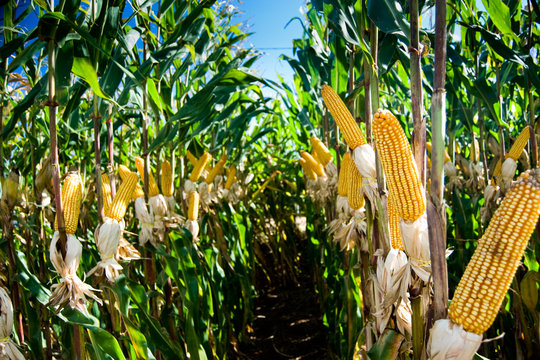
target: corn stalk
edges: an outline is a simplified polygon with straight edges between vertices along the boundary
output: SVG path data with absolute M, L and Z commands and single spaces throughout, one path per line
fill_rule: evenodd
M 411 67 L 410 71 L 411 83 L 412 110 L 414 131 L 413 136 L 413 152 L 420 178 L 421 183 L 425 189 L 426 175 L 425 145 L 426 139 L 426 126 L 425 121 L 422 115 L 422 101 L 423 97 L 422 92 L 421 51 L 419 47 L 419 17 L 418 0 L 410 0 L 410 23 L 411 27 L 410 38 L 410 46 L 409 51 L 410 55 Z
M 431 186 L 431 198 L 428 202 L 427 216 L 428 220 L 430 251 L 434 290 L 433 309 L 433 321 L 446 317 L 448 298 L 448 288 L 447 267 L 445 255 L 446 249 L 444 201 L 444 167 L 443 169 L 445 148 L 444 141 L 446 123 L 445 92 L 446 57 L 446 0 L 436 0 L 435 54 L 434 86 L 431 112 L 432 116 L 432 139 L 433 145 L 432 149 Z

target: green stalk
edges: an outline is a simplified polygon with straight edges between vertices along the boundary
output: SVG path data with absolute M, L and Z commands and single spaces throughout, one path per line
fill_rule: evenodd
M 422 359 L 424 338 L 423 340 L 423 331 L 424 321 L 422 311 L 422 296 L 415 296 L 410 298 L 412 311 L 412 331 L 413 353 L 413 359 L 418 360 Z
M 428 202 L 427 216 L 428 220 L 430 250 L 430 254 L 433 278 L 433 321 L 446 317 L 448 300 L 448 288 L 447 267 L 445 255 L 446 251 L 446 226 L 444 204 L 444 171 L 443 167 L 445 146 L 444 141 L 446 123 L 445 94 L 446 54 L 446 0 L 436 0 L 435 52 L 435 61 L 433 94 L 431 111 L 432 117 L 432 138 L 433 146 L 432 150 L 431 185 L 431 202 Z
M 421 51 L 419 47 L 419 19 L 418 0 L 410 0 L 410 23 L 411 27 L 410 40 L 410 50 L 409 48 L 411 67 L 410 71 L 411 83 L 412 111 L 414 131 L 413 134 L 413 152 L 421 182 L 425 188 L 426 176 L 426 152 L 425 148 L 426 136 L 426 126 L 425 121 L 422 115 L 423 105 L 421 65 Z
M 536 168 L 538 161 L 538 148 L 536 139 L 535 124 L 535 107 L 533 95 L 533 91 L 528 91 L 529 114 L 529 118 L 530 134 L 531 134 L 530 139 L 531 150 L 530 155 L 531 168 Z M 530 89 L 530 79 L 528 83 Z
M 101 223 L 105 217 L 103 206 L 103 201 L 101 181 L 101 154 L 100 150 L 101 148 L 100 143 L 101 115 L 99 114 L 98 101 L 97 96 L 94 92 L 94 112 L 92 116 L 93 120 L 94 132 L 94 142 L 95 164 L 94 177 L 95 175 L 95 189 L 97 200 L 97 211 Z

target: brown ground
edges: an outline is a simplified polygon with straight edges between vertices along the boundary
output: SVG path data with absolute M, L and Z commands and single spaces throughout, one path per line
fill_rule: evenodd
M 315 360 L 328 359 L 329 355 L 327 350 L 326 329 L 323 325 L 321 313 L 317 295 L 312 291 L 312 283 L 310 277 L 302 275 L 299 279 L 299 285 L 284 285 L 272 288 L 264 292 L 260 292 L 255 302 L 253 329 L 248 333 L 249 341 L 240 344 L 240 353 L 237 359 L 260 359 L 264 360 L 299 359 L 306 360 L 311 359 Z

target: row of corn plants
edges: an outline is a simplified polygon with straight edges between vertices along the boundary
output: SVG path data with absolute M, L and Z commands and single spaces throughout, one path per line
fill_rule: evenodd
M 251 320 L 254 295 L 255 237 L 268 228 L 263 212 L 253 205 L 265 191 L 263 141 L 281 114 L 259 88 L 267 83 L 249 70 L 258 55 L 242 46 L 247 34 L 232 20 L 236 10 L 231 4 L 212 1 L 160 1 L 136 2 L 91 0 L 87 1 L 31 2 L 26 8 L 11 0 L 3 8 L 1 66 L 0 175 L 2 179 L 2 237 L 0 249 L 1 354 L 11 359 L 92 358 L 132 359 L 233 358 Z
M 295 72 L 294 84 L 283 83 L 283 100 L 290 120 L 302 128 L 302 141 L 297 143 L 299 169 L 303 170 L 306 196 L 319 205 L 308 221 L 315 230 L 311 233 L 316 269 L 323 268 L 313 285 L 319 292 L 332 350 L 339 357 L 468 359 L 477 356 L 491 358 L 529 358 L 538 350 L 539 338 L 536 329 L 538 314 L 538 234 L 533 235 L 538 219 L 538 170 L 526 171 L 537 167 L 538 45 L 538 7 L 536 2 L 502 1 L 441 1 L 435 2 L 326 0 L 308 2 L 304 19 L 304 36 L 293 41 L 294 57 L 284 57 Z M 339 169 L 339 177 L 328 165 L 327 155 Z M 318 142 L 329 148 L 321 152 Z

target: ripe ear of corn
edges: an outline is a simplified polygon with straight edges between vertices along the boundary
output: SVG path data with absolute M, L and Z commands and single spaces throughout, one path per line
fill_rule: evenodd
M 511 158 L 516 161 L 518 160 L 520 156 L 527 144 L 529 140 L 530 136 L 530 127 L 526 126 L 521 132 L 514 142 L 509 152 L 505 155 L 505 159 Z M 493 177 L 498 178 L 502 177 L 503 160 L 499 159 L 493 171 Z
M 317 179 L 317 175 L 312 168 L 308 165 L 307 161 L 303 158 L 300 158 L 299 161 L 301 165 L 306 176 L 311 180 L 316 181 Z
M 401 236 L 401 232 L 399 226 L 400 218 L 393 204 L 393 200 L 390 196 L 387 203 L 388 213 L 388 217 L 390 232 L 391 244 L 393 249 L 403 250 L 403 245 Z
M 354 149 L 358 146 L 366 143 L 361 130 L 345 104 L 333 89 L 327 85 L 323 85 L 321 94 L 324 102 L 342 133 L 348 146 L 352 149 Z
M 509 191 L 494 215 L 484 235 L 478 242 L 477 248 L 474 253 L 457 288 L 449 309 L 449 317 L 455 324 L 462 325 L 465 330 L 477 334 L 482 334 L 490 327 L 496 316 L 502 303 L 534 229 L 540 213 L 540 169 L 535 169 L 522 174 Z
M 381 160 L 386 177 L 390 195 L 394 200 L 395 209 L 401 218 L 408 221 L 414 221 L 424 214 L 426 209 L 424 196 L 417 169 L 412 154 L 410 146 L 405 134 L 398 121 L 389 111 L 380 110 L 374 115 L 373 130 L 379 155 Z
M 325 176 L 325 174 L 323 166 L 318 162 L 307 152 L 302 150 L 300 152 L 303 159 L 306 160 L 306 163 L 317 175 L 319 177 Z
M 186 156 L 191 164 L 192 164 L 195 168 L 198 162 L 197 158 L 188 150 L 187 149 Z
M 351 171 L 348 169 L 350 166 L 354 166 L 352 159 L 349 152 L 346 152 L 342 159 L 341 168 L 339 173 L 337 191 L 338 195 L 346 197 L 348 192 L 348 182 L 347 175 Z
M 530 127 L 526 126 L 521 132 L 514 142 L 510 150 L 506 155 L 506 158 L 512 158 L 512 159 L 517 161 L 527 144 L 529 140 L 530 136 Z
M 189 197 L 189 198 L 188 219 L 192 221 L 197 221 L 198 219 L 199 205 L 199 194 L 196 192 L 192 192 Z
M 206 183 L 209 184 L 213 182 L 216 176 L 220 175 L 223 171 L 225 164 L 226 158 L 226 154 L 224 158 L 223 156 L 211 170 L 208 174 L 205 180 Z
M 119 222 L 122 220 L 125 215 L 126 210 L 130 200 L 138 182 L 138 176 L 134 173 L 130 173 L 120 186 L 120 187 L 114 198 L 114 200 L 111 206 L 110 212 L 104 212 L 107 216 L 116 220 Z
M 236 174 L 237 170 L 235 166 L 233 164 L 227 171 L 227 179 L 224 188 L 228 190 L 230 189 L 233 184 L 236 180 Z
M 103 172 L 101 177 L 102 183 L 102 191 L 103 201 L 104 213 L 107 214 L 110 212 L 112 202 L 112 198 L 110 180 L 108 174 L 104 173 Z
M 75 172 L 70 172 L 66 177 L 61 191 L 62 205 L 62 209 L 64 217 L 65 228 L 66 234 L 73 234 L 76 232 L 82 199 L 82 181 L 79 174 Z M 55 220 L 55 230 L 58 230 L 57 220 Z
M 313 149 L 317 155 L 318 159 L 318 161 L 324 165 L 328 164 L 333 158 L 330 152 L 323 142 L 319 139 L 316 137 L 312 136 L 310 139 L 311 144 Z
M 205 152 L 197 162 L 197 164 L 194 168 L 190 176 L 190 181 L 195 182 L 199 179 L 207 163 L 211 160 L 212 156 L 207 152 Z
M 119 174 L 122 180 L 122 181 L 126 181 L 129 177 L 130 174 L 132 173 L 127 166 L 123 165 L 119 165 Z M 132 199 L 134 200 L 140 197 L 144 197 L 144 192 L 142 188 L 139 183 L 138 181 L 136 185 L 134 192 L 133 190 Z
M 150 170 L 148 174 L 149 188 L 149 192 L 148 196 L 153 197 L 159 195 L 159 189 L 151 172 Z M 144 161 L 141 157 L 136 157 L 135 159 L 135 163 L 140 176 L 143 183 L 144 185 Z
M 174 191 L 173 184 L 173 176 L 172 169 L 171 165 L 169 161 L 166 160 L 161 163 L 161 183 L 162 191 L 163 195 L 167 197 L 172 196 Z
M 362 177 L 358 169 L 354 166 L 347 166 L 348 173 L 347 180 L 348 187 L 347 194 L 349 206 L 353 209 L 358 210 L 365 206 L 365 200 L 362 191 L 362 186 L 363 184 Z

